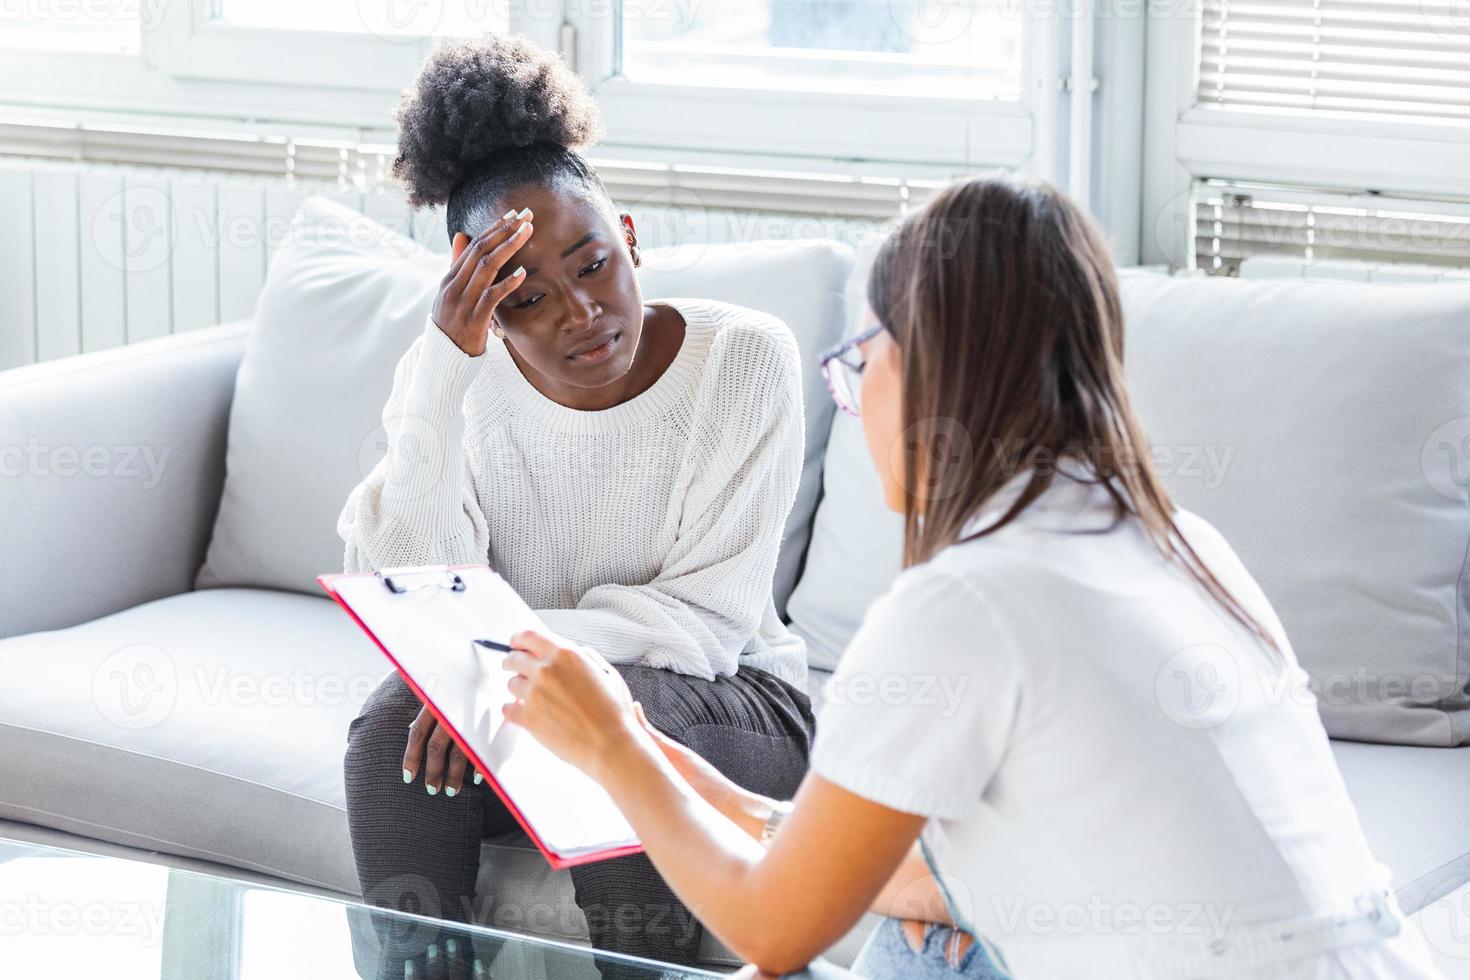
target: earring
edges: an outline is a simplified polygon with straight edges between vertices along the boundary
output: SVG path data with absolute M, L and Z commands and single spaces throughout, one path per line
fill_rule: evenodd
M 491 332 L 500 340 L 504 340 L 506 335 L 501 327 L 497 324 L 492 326 Z

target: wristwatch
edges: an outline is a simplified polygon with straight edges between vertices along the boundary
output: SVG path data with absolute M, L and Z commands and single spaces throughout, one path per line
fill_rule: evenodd
M 763 846 L 769 846 L 780 824 L 793 809 L 792 802 L 778 802 L 773 807 L 765 822 L 761 836 L 760 841 Z

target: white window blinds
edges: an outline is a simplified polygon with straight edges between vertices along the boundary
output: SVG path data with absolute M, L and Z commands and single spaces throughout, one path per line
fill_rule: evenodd
M 1463 0 L 1205 0 L 1198 98 L 1200 103 L 1238 107 L 1293 109 L 1470 121 L 1470 5 Z
M 1397 200 L 1370 196 L 1205 182 L 1195 190 L 1195 263 L 1198 268 L 1215 275 L 1237 275 L 1244 261 L 1260 257 L 1291 258 L 1310 263 L 1327 261 L 1378 264 L 1409 264 L 1442 269 L 1470 268 L 1470 202 Z

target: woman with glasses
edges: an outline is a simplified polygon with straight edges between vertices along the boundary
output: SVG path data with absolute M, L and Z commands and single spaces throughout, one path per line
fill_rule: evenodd
M 812 726 L 803 643 L 776 615 L 771 589 L 784 525 L 794 501 L 804 455 L 799 351 L 785 323 L 752 309 L 695 299 L 645 300 L 635 273 L 641 257 L 633 218 L 619 211 L 579 148 L 597 137 L 597 109 L 579 79 L 554 55 L 517 36 L 439 44 L 403 101 L 395 172 L 414 206 L 443 205 L 453 250 L 425 327 L 401 357 L 382 416 L 390 445 L 385 457 L 350 495 L 338 519 L 346 572 L 417 564 L 491 564 L 559 634 L 597 646 L 639 698 L 653 723 L 748 788 L 782 796 L 793 793 L 806 769 Z M 483 923 L 495 906 L 476 906 L 477 890 L 482 838 L 517 830 L 518 823 L 396 671 L 384 679 L 349 726 L 344 764 L 347 814 L 359 882 L 369 904 Z M 573 868 L 576 901 L 598 948 L 680 963 L 696 960 L 702 929 L 641 854 Z M 416 931 L 402 943 L 384 944 L 381 977 L 424 976 L 426 964 L 473 975 L 474 963 L 454 963 L 433 936 Z
M 1421 978 L 1434 976 L 1417 933 L 1407 930 L 1383 868 L 1369 851 L 1310 697 L 1280 696 L 1302 678 L 1279 618 L 1225 540 L 1202 519 L 1173 505 L 1153 469 L 1123 381 L 1123 327 L 1115 272 L 1097 230 L 1077 208 L 1046 184 L 979 179 L 951 187 L 901 225 L 879 251 L 868 287 L 874 327 L 823 360 L 836 398 L 861 419 L 888 506 L 905 515 L 904 570 L 869 610 L 840 663 L 832 689 L 881 691 L 882 696 L 833 698 L 823 710 L 810 771 L 789 808 L 731 786 L 647 729 L 626 689 L 590 647 L 522 633 L 506 663 L 517 673 L 506 715 L 603 783 L 628 817 L 663 876 L 725 943 L 771 974 L 799 970 L 846 932 L 868 908 L 913 920 L 930 911 L 959 928 L 940 932 L 885 920 L 857 964 L 866 976 L 900 978 L 1000 972 L 1022 978 Z M 934 698 L 939 683 L 961 696 Z M 945 900 L 929 909 L 929 888 Z

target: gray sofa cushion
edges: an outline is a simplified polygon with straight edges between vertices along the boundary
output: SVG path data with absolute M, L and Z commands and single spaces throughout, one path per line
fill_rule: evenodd
M 0 728 L 7 751 L 0 754 L 0 815 L 116 842 L 215 861 L 339 891 L 358 891 L 342 806 L 341 764 L 347 725 L 389 666 L 367 637 L 327 599 L 266 590 L 224 589 L 188 593 L 153 601 L 79 626 L 0 640 L 0 669 L 10 682 L 0 687 Z
M 903 546 L 903 516 L 883 506 L 881 478 L 870 457 L 860 419 L 839 411 L 832 420 L 825 458 L 827 481 L 813 523 L 803 574 L 790 596 L 787 607 L 793 631 L 806 641 L 809 668 L 834 669 L 871 601 L 884 591 L 900 570 Z
M 342 570 L 344 546 L 335 530 L 336 518 L 349 492 L 374 466 L 386 450 L 379 420 L 399 357 L 424 326 L 436 285 L 448 261 L 369 218 L 325 197 L 313 195 L 293 217 L 289 240 L 274 253 L 239 370 L 229 416 L 225 483 L 206 558 L 195 587 L 256 586 L 320 594 L 315 575 Z
M 1470 881 L 1470 773 L 1470 747 L 1433 748 L 1334 741 L 1334 753 L 1374 855 L 1392 869 L 1394 887 L 1405 912 L 1412 913 Z

